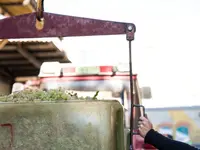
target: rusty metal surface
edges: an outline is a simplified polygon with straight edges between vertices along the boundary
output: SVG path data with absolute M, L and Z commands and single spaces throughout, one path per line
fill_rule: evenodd
M 51 103 L 19 104 L 0 104 L 0 116 L 1 120 L 0 129 L 1 132 L 0 137 L 0 149 L 7 149 L 12 145 L 13 150 L 83 150 L 124 150 L 124 140 L 123 117 L 123 109 L 118 101 L 69 101 L 65 103 Z
M 76 17 L 49 13 L 44 13 L 44 16 L 45 22 L 43 30 L 37 30 L 35 26 L 36 18 L 36 13 L 31 13 L 29 14 L 22 15 L 18 16 L 15 16 L 7 18 L 0 20 L 0 39 L 17 38 L 30 38 L 51 37 L 56 37 L 61 36 L 59 37 L 74 36 L 81 36 L 102 35 L 108 35 L 125 34 L 126 32 L 126 26 L 130 23 L 123 23 L 119 22 L 107 21 L 92 19 Z

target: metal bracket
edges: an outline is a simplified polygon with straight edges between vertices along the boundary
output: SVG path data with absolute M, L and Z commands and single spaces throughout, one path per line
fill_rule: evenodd
M 141 115 L 144 116 L 145 116 L 145 107 L 142 105 L 137 104 L 133 104 L 132 107 L 142 108 Z M 139 131 L 137 130 L 132 130 L 132 135 L 138 135 L 139 133 Z
M 134 36 L 136 31 L 136 28 L 134 24 L 128 24 L 126 27 L 126 39 L 129 41 L 133 41 L 134 40 Z
M 143 108 L 141 109 L 144 110 L 140 113 L 143 113 L 140 115 L 145 116 L 145 107 L 142 105 L 137 104 L 133 104 L 132 108 L 133 107 Z

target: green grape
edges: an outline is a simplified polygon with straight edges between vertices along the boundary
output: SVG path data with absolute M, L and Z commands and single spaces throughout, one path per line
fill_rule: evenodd
M 64 89 L 58 88 L 60 89 L 53 89 L 48 91 L 44 91 L 39 89 L 28 89 L 5 96 L 0 96 L 0 102 L 13 102 L 17 103 L 26 102 L 31 102 L 48 101 L 55 101 L 78 100 L 97 100 L 97 98 L 99 91 L 97 91 L 93 97 L 79 97 L 77 93 L 75 93 L 72 91 L 68 91 Z

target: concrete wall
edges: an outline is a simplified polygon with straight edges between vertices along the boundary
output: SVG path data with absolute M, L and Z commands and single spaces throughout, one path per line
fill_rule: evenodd
M 7 77 L 0 75 L 0 95 L 5 95 L 10 94 L 13 82 L 12 83 L 12 79 L 10 79 Z

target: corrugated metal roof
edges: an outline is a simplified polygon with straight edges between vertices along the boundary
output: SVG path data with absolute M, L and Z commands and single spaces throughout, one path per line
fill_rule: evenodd
M 52 42 L 60 51 L 63 51 L 64 49 L 62 42 L 59 38 L 23 38 L 25 39 L 21 38 L 23 39 L 8 39 L 8 42 L 13 43 L 18 43 L 16 42 L 25 43 L 48 43 Z M 2 41 L 4 40 L 0 40 L 0 44 Z
M 56 41 L 60 41 L 60 39 L 58 38 L 23 38 L 25 39 L 21 38 L 23 39 L 8 39 L 9 42 L 49 42 Z

